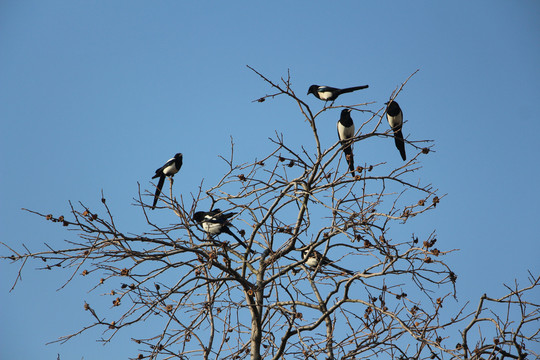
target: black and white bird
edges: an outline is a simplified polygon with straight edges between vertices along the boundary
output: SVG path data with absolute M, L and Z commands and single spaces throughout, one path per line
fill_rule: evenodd
M 237 213 L 231 212 L 227 213 L 223 213 L 220 209 L 215 209 L 207 212 L 201 211 L 196 212 L 193 217 L 193 220 L 200 224 L 205 232 L 210 235 L 218 235 L 222 233 L 225 233 L 231 236 L 241 245 L 245 248 L 247 248 L 246 244 L 229 229 L 229 219 Z
M 352 92 L 357 90 L 364 89 L 368 88 L 368 85 L 359 86 L 341 89 L 327 86 L 311 85 L 309 88 L 307 95 L 312 94 L 319 99 L 325 101 L 332 101 L 336 100 L 339 95 L 346 93 Z
M 310 254 L 308 250 L 303 250 L 302 253 L 303 259 L 307 259 L 305 264 L 312 268 L 329 266 L 333 267 L 338 270 L 346 273 L 349 275 L 354 275 L 354 272 L 351 271 L 334 264 L 331 260 L 324 256 L 319 252 L 313 249 Z
M 161 167 L 156 170 L 154 175 L 151 179 L 159 178 L 153 202 L 152 209 L 155 209 L 156 205 L 164 183 L 166 177 L 168 177 L 173 181 L 172 177 L 180 170 L 183 161 L 183 157 L 182 153 L 177 153 L 174 157 L 170 159 Z
M 350 114 L 353 109 L 343 109 L 340 118 L 337 123 L 337 130 L 339 139 L 343 145 L 347 140 L 353 138 L 355 134 L 355 126 Z M 344 153 L 348 164 L 349 170 L 352 174 L 353 178 L 355 176 L 354 169 L 354 161 L 352 149 L 352 143 L 343 148 Z
M 395 144 L 400 153 L 401 157 L 405 162 L 406 158 L 405 145 L 402 132 L 403 118 L 403 113 L 399 105 L 396 101 L 392 100 L 384 104 L 387 104 L 386 115 L 387 119 L 390 126 L 394 133 Z

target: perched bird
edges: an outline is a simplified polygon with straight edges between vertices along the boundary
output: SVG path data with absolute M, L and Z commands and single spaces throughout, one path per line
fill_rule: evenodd
M 355 131 L 355 127 L 352 119 L 350 115 L 351 109 L 343 109 L 340 118 L 337 123 L 337 130 L 339 139 L 343 145 L 343 143 L 347 142 L 345 141 L 354 137 Z M 355 176 L 354 169 L 354 161 L 352 149 L 352 144 L 348 144 L 343 150 L 349 167 L 349 171 L 351 172 L 353 177 Z
M 399 105 L 396 101 L 392 100 L 384 104 L 387 104 L 386 115 L 388 122 L 394 133 L 395 144 L 400 153 L 403 160 L 405 161 L 406 159 L 405 145 L 402 132 L 403 118 L 403 113 Z
M 337 269 L 350 275 L 354 275 L 354 272 L 351 271 L 334 264 L 333 262 L 316 250 L 312 250 L 310 254 L 308 250 L 303 250 L 302 253 L 303 259 L 307 259 L 305 263 L 311 268 L 315 268 L 318 266 L 324 267 L 325 266 L 331 266 Z
M 325 101 L 332 101 L 336 100 L 338 96 L 342 94 L 351 92 L 362 89 L 368 88 L 368 85 L 359 86 L 342 89 L 326 86 L 310 85 L 307 95 L 312 94 L 319 99 Z
M 179 171 L 182 165 L 183 157 L 182 153 L 177 153 L 174 157 L 170 159 L 161 167 L 156 170 L 154 175 L 151 179 L 159 178 L 158 183 L 156 190 L 152 207 L 154 210 L 156 205 L 164 183 L 166 176 L 170 177 L 172 183 L 173 180 L 172 177 Z
M 200 224 L 203 228 L 205 232 L 211 235 L 218 235 L 222 233 L 225 233 L 231 236 L 241 245 L 245 248 L 247 248 L 246 244 L 230 230 L 228 226 L 230 218 L 236 214 L 235 212 L 224 213 L 219 209 L 215 209 L 207 212 L 201 211 L 196 212 L 193 217 L 193 220 Z

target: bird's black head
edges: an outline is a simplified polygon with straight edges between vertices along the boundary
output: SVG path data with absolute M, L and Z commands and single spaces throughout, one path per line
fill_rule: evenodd
M 182 153 L 179 153 L 175 154 L 174 158 L 177 159 L 181 159 L 183 158 L 183 154 Z
M 353 121 L 351 116 L 350 114 L 352 110 L 351 108 L 347 108 L 342 110 L 339 121 L 343 126 L 348 127 L 352 126 L 353 125 Z
M 307 95 L 311 94 L 310 93 L 315 95 L 317 93 L 319 86 L 317 85 L 311 85 L 308 90 Z
M 395 101 L 394 100 L 390 100 L 390 101 L 385 103 L 386 106 L 387 104 L 387 110 L 386 108 L 387 113 L 391 116 L 393 116 L 397 115 L 400 111 L 401 110 L 399 104 Z
M 206 215 L 205 212 L 199 211 L 193 215 L 193 220 L 197 222 L 197 223 L 201 223 L 204 219 Z

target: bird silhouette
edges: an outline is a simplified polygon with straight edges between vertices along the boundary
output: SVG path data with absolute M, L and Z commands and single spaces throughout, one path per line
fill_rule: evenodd
M 354 275 L 354 272 L 351 271 L 334 264 L 331 260 L 324 256 L 319 252 L 315 250 L 312 250 L 311 253 L 307 250 L 303 250 L 302 253 L 303 259 L 307 259 L 305 264 L 312 268 L 328 266 L 334 267 L 334 268 L 346 273 L 349 275 Z
M 396 101 L 392 100 L 387 103 L 386 116 L 389 124 L 394 133 L 394 139 L 396 148 L 398 149 L 404 162 L 406 159 L 405 145 L 402 132 L 403 118 L 403 113 L 399 105 Z
M 352 92 L 357 90 L 364 89 L 370 87 L 367 85 L 352 87 L 341 89 L 328 86 L 311 85 L 308 90 L 307 95 L 312 94 L 319 99 L 325 101 L 333 101 L 337 99 L 339 95 L 346 93 Z
M 229 229 L 228 225 L 230 224 L 229 219 L 237 213 L 231 212 L 227 213 L 223 213 L 220 209 L 215 209 L 210 211 L 199 211 L 194 214 L 193 220 L 200 224 L 203 228 L 205 232 L 211 235 L 218 235 L 222 233 L 225 233 L 231 236 L 241 245 L 245 248 L 247 248 L 246 244 Z
M 354 123 L 351 117 L 350 113 L 353 109 L 343 109 L 340 118 L 337 123 L 337 130 L 339 139 L 343 145 L 349 139 L 353 138 L 355 133 L 355 128 Z M 354 167 L 354 158 L 352 150 L 352 144 L 349 144 L 342 149 L 344 153 L 349 167 L 349 171 L 351 172 L 353 177 L 355 176 Z
M 152 207 L 152 211 L 156 205 L 164 183 L 166 177 L 170 177 L 171 181 L 173 176 L 180 170 L 183 161 L 183 157 L 182 153 L 177 153 L 174 157 L 170 159 L 161 167 L 156 170 L 154 175 L 151 179 L 159 178 L 158 183 L 156 187 L 156 190 Z

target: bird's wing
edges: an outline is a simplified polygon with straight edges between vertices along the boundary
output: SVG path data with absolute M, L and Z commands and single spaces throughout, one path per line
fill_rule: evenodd
M 226 219 L 229 219 L 238 213 L 234 212 L 230 212 L 228 213 L 222 213 L 220 216 Z
M 204 217 L 203 222 L 217 224 L 225 223 L 222 217 L 212 211 L 213 212 L 207 212 Z
M 161 176 L 162 174 L 163 176 L 163 170 L 169 166 L 173 165 L 175 163 L 175 159 L 174 158 L 170 158 L 165 164 L 159 168 L 155 170 L 155 175 L 151 178 L 156 178 Z
M 339 91 L 340 89 L 328 86 L 319 86 L 318 88 L 318 92 L 332 92 Z
M 175 158 L 172 158 L 170 159 L 165 163 L 163 167 L 166 167 L 171 165 L 175 163 Z

